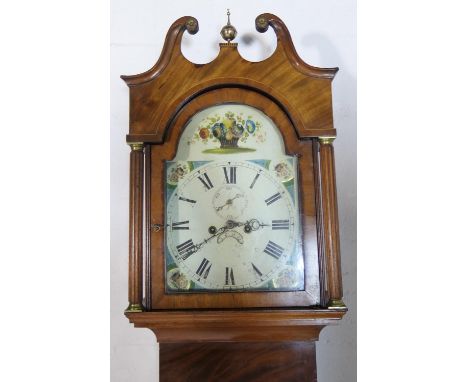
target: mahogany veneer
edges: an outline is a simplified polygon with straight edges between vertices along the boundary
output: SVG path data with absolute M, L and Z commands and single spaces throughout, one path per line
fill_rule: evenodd
M 342 299 L 342 288 L 334 157 L 332 142 L 336 134 L 333 124 L 331 82 L 339 68 L 319 68 L 308 65 L 297 55 L 287 28 L 277 16 L 266 13 L 256 17 L 256 29 L 263 33 L 271 26 L 277 34 L 277 48 L 269 58 L 260 62 L 249 62 L 241 57 L 234 43 L 220 44 L 219 56 L 209 64 L 199 65 L 188 61 L 181 52 L 181 41 L 184 30 L 194 35 L 198 30 L 198 20 L 188 16 L 177 19 L 169 29 L 160 59 L 150 70 L 140 74 L 122 77 L 130 89 L 130 130 L 126 141 L 133 147 L 130 156 L 130 187 L 129 306 L 125 314 L 135 326 L 152 329 L 160 343 L 160 381 L 316 381 L 315 344 L 323 327 L 337 323 L 347 311 Z M 179 140 L 187 121 L 197 112 L 207 107 L 226 102 L 242 103 L 258 108 L 273 120 L 282 133 L 287 154 L 299 156 L 300 199 L 302 219 L 306 283 L 305 290 L 296 292 L 275 292 L 166 294 L 164 288 L 164 231 L 151 226 L 164 227 L 164 162 L 174 158 Z M 318 266 L 320 278 L 320 304 L 312 306 L 308 281 L 311 271 Z M 311 264 L 311 253 L 318 256 L 318 264 Z M 146 228 L 145 246 L 143 239 Z
M 305 310 L 292 310 L 278 309 L 276 310 L 232 310 L 206 311 L 202 310 L 184 311 L 158 311 L 139 313 L 126 313 L 129 320 L 137 327 L 150 328 L 156 335 L 159 342 L 214 342 L 285 341 L 312 341 L 317 340 L 321 329 L 326 326 L 337 323 L 345 314 L 344 310 L 323 309 Z
M 220 343 L 168 344 L 164 343 L 160 345 L 160 382 L 205 382 L 209 381 L 240 382 L 249 381 L 253 382 L 276 381 L 293 382 L 316 381 L 315 342 L 294 342 L 264 343 L 250 342 L 248 343 L 235 343 L 227 345 Z

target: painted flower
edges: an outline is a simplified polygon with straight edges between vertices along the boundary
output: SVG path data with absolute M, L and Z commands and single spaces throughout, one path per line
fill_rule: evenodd
M 280 163 L 278 163 L 274 168 L 278 177 L 284 180 L 286 180 L 292 177 L 292 173 L 289 167 L 286 163 L 282 162 Z
M 212 127 L 212 133 L 214 137 L 218 139 L 223 137 L 223 136 L 225 132 L 225 128 L 223 123 L 215 123 Z
M 246 126 L 247 130 L 250 134 L 254 133 L 256 128 L 255 123 L 251 120 L 247 120 L 246 122 Z
M 223 123 L 226 129 L 229 130 L 233 128 L 234 125 L 235 127 L 235 119 L 233 118 L 225 118 L 223 121 Z
M 189 285 L 189 282 L 184 274 L 182 274 L 179 270 L 175 270 L 170 277 L 170 281 L 172 282 L 172 286 L 177 289 L 188 289 Z
M 293 270 L 288 268 L 284 270 L 280 272 L 280 273 L 274 282 L 277 288 L 289 288 L 293 287 L 298 284 L 296 283 L 298 282 L 297 277 L 297 273 Z
M 244 131 L 244 127 L 240 124 L 237 124 L 232 127 L 232 132 L 234 136 L 234 137 L 239 138 L 241 137 Z
M 185 164 L 179 163 L 175 166 L 177 167 L 172 167 L 169 176 L 168 174 L 168 179 L 170 183 L 176 183 L 181 179 L 187 174 L 190 172 L 189 167 Z
M 257 132 L 256 137 L 257 142 L 265 142 L 266 140 L 266 138 L 263 132 Z
M 200 138 L 204 140 L 209 138 L 210 132 L 208 128 L 203 128 L 199 130 L 199 134 Z
M 228 147 L 236 148 L 239 141 L 243 143 L 248 142 L 250 134 L 254 137 L 256 142 L 266 142 L 266 135 L 259 121 L 255 122 L 252 115 L 245 116 L 241 113 L 234 113 L 228 110 L 224 115 L 212 114 L 208 116 L 200 122 L 198 129 L 187 144 L 198 143 L 208 144 L 221 142 L 221 149 Z

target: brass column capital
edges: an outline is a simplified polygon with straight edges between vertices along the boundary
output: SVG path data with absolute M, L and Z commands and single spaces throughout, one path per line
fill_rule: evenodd
M 128 144 L 130 147 L 132 151 L 143 151 L 144 145 L 142 142 L 129 142 Z
M 318 138 L 321 145 L 332 144 L 336 138 L 335 136 L 321 137 L 323 136 L 319 137 Z

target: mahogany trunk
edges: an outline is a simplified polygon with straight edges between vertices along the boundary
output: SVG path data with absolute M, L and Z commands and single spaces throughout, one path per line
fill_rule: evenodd
M 281 382 L 317 381 L 316 372 L 315 349 L 315 341 L 307 342 L 275 342 L 205 343 L 160 343 L 160 382 L 251 382 L 258 381 Z

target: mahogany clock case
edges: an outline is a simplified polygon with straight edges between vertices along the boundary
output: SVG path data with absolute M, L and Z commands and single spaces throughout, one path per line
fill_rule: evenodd
M 130 89 L 130 131 L 126 140 L 131 145 L 130 202 L 130 237 L 129 308 L 127 312 L 194 309 L 323 308 L 345 310 L 342 295 L 333 148 L 332 143 L 336 133 L 333 126 L 331 88 L 331 82 L 338 68 L 323 69 L 307 65 L 296 53 L 286 26 L 279 18 L 271 14 L 262 14 L 256 18 L 257 31 L 264 32 L 271 26 L 277 34 L 277 46 L 275 52 L 263 62 L 249 62 L 241 57 L 235 43 L 221 43 L 218 57 L 210 63 L 202 65 L 189 62 L 181 53 L 181 38 L 185 31 L 194 34 L 198 29 L 198 21 L 192 17 L 183 17 L 173 23 L 168 33 L 160 59 L 149 71 L 140 74 L 122 77 Z M 303 291 L 277 292 L 241 292 L 172 294 L 165 293 L 164 240 L 164 164 L 175 157 L 178 144 L 184 127 L 194 114 L 211 106 L 226 103 L 244 104 L 258 109 L 267 115 L 278 127 L 284 140 L 286 155 L 297 155 L 305 267 L 305 287 Z M 312 303 L 310 278 L 313 267 L 310 254 L 316 254 L 320 283 L 320 303 Z M 147 240 L 143 243 L 143 229 Z
M 316 381 L 315 342 L 324 326 L 338 323 L 347 310 L 343 302 L 333 142 L 336 134 L 333 124 L 331 82 L 338 69 L 313 67 L 305 63 L 297 54 L 285 24 L 275 15 L 264 13 L 255 19 L 256 30 L 263 33 L 271 26 L 277 35 L 277 50 L 268 58 L 259 62 L 249 62 L 241 57 L 234 42 L 221 43 L 218 57 L 209 63 L 201 65 L 188 61 L 180 51 L 183 32 L 194 34 L 198 32 L 198 20 L 188 16 L 176 20 L 169 29 L 160 58 L 152 68 L 141 74 L 122 77 L 130 89 L 130 130 L 126 141 L 130 145 L 129 304 L 125 314 L 136 327 L 149 328 L 155 333 L 160 344 L 160 380 L 170 381 L 201 380 L 261 380 L 270 375 L 272 380 L 302 381 L 306 379 Z M 209 107 L 226 103 L 243 104 L 258 109 L 271 119 L 281 133 L 286 153 L 297 157 L 299 195 L 305 278 L 304 291 L 243 292 L 165 293 L 164 241 L 165 215 L 164 184 L 165 162 L 173 160 L 184 128 L 192 116 Z M 312 271 L 319 277 L 320 296 L 319 303 L 311 297 Z M 216 360 L 216 367 L 211 367 L 211 360 Z

